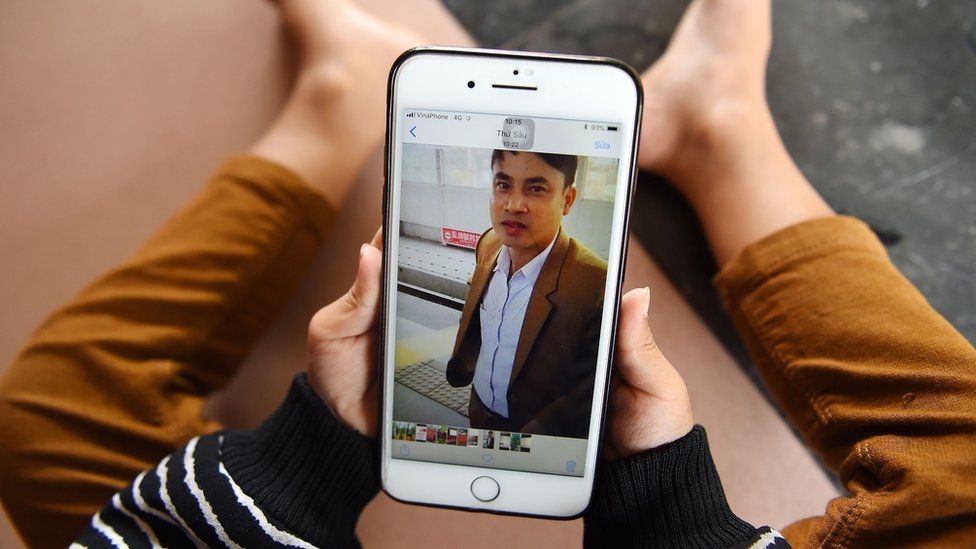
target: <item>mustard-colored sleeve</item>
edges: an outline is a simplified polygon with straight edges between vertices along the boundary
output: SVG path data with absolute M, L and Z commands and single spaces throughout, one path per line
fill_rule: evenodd
M 192 437 L 220 427 L 200 414 L 206 396 L 226 383 L 304 275 L 335 215 L 329 204 L 288 169 L 257 157 L 241 156 L 228 160 L 191 204 L 178 213 L 125 262 L 97 280 L 40 325 L 0 381 L 0 497 L 17 530 L 30 547 L 64 547 L 81 531 L 90 517 L 135 476 Z
M 840 478 L 849 493 L 830 502 L 823 516 L 798 522 L 782 531 L 794 547 L 851 545 L 881 547 L 912 545 L 964 546 L 976 539 L 976 390 L 976 349 L 927 303 L 924 297 L 891 263 L 881 243 L 863 222 L 843 216 L 814 220 L 785 229 L 748 247 L 716 277 L 717 288 L 770 391 L 809 445 Z

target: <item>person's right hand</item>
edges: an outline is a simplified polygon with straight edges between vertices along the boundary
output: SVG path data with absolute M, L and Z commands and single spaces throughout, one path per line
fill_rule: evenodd
M 382 256 L 382 231 L 378 231 L 370 244 L 361 246 L 357 276 L 350 290 L 338 299 L 316 313 L 309 324 L 308 337 L 308 382 L 337 418 L 347 426 L 371 438 L 376 438 L 380 378 L 378 374 L 379 338 L 377 331 L 380 304 Z
M 655 343 L 647 321 L 650 293 L 648 288 L 633 289 L 622 297 L 620 310 L 614 380 L 611 392 L 607 452 L 611 459 L 627 457 L 675 441 L 690 432 L 694 423 L 688 392 L 684 381 Z

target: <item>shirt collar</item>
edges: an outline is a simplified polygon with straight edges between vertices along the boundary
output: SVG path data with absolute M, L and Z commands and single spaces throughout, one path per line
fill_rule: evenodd
M 532 285 L 536 281 L 553 247 L 561 232 L 561 226 L 556 235 L 545 249 L 520 269 L 516 274 L 521 273 Z M 494 270 L 502 272 L 508 279 L 511 262 L 509 248 L 503 245 L 497 258 Z

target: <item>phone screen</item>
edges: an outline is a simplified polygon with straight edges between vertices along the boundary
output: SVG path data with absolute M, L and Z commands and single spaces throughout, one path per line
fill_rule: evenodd
M 581 120 L 406 108 L 399 111 L 398 160 L 391 165 L 399 184 L 396 212 L 390 230 L 396 232 L 396 285 L 391 297 L 395 320 L 391 457 L 398 459 L 583 477 L 594 402 L 599 358 L 612 331 L 608 329 L 607 273 L 614 246 L 612 236 L 621 175 L 622 122 Z

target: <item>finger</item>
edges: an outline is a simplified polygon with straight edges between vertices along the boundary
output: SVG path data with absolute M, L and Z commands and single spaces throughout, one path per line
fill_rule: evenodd
M 373 314 L 378 307 L 380 293 L 382 254 L 376 247 L 368 244 L 363 244 L 360 249 L 360 259 L 356 278 L 353 285 L 347 294 L 348 305 L 361 316 L 367 316 Z
M 375 248 L 382 251 L 383 247 L 383 231 L 381 226 L 376 232 L 371 240 L 370 245 Z
M 382 257 L 381 251 L 364 243 L 361 247 L 357 275 L 351 288 L 340 298 L 322 309 L 313 317 L 310 327 L 310 335 L 318 339 L 336 339 L 360 335 L 368 331 L 375 323 L 377 316 L 380 291 L 380 276 Z
M 646 392 L 655 393 L 661 383 L 672 384 L 673 378 L 677 373 L 655 342 L 647 321 L 647 317 L 650 301 L 650 291 L 647 287 L 633 290 L 624 295 L 621 301 L 621 310 L 618 337 L 618 352 L 617 369 L 623 381 L 634 388 Z

